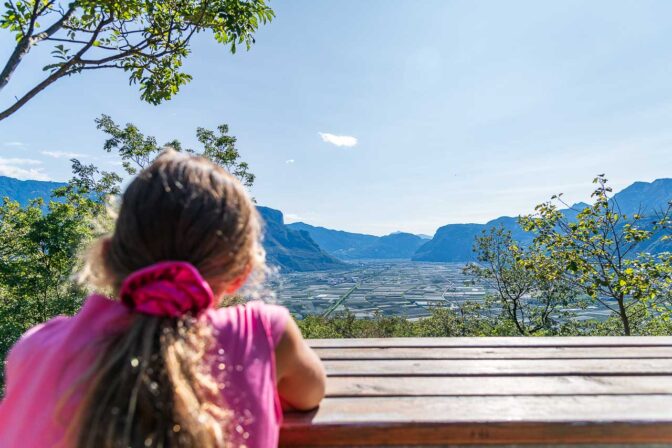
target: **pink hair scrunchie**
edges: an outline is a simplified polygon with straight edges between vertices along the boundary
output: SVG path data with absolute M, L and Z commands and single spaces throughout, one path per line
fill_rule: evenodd
M 211 288 L 194 266 L 187 262 L 173 261 L 168 261 L 154 264 L 130 274 L 124 281 L 119 294 L 121 301 L 134 311 L 145 314 L 162 317 L 178 318 L 188 314 L 198 315 L 205 310 L 213 306 L 214 298 Z

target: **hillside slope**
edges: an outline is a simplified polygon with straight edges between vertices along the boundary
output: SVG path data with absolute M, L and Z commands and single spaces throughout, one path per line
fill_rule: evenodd
M 290 228 L 284 224 L 284 218 L 282 212 L 266 207 L 258 206 L 257 208 L 264 221 L 264 247 L 267 253 L 269 264 L 278 266 L 283 271 L 305 271 L 324 270 L 345 267 L 344 263 L 325 252 L 311 237 L 307 232 Z

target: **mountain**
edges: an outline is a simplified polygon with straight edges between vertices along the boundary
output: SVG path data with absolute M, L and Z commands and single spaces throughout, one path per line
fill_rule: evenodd
M 667 208 L 668 203 L 672 200 L 672 179 L 659 179 L 649 183 L 645 182 L 636 182 L 627 187 L 616 194 L 614 196 L 622 213 L 631 216 L 636 213 L 644 215 L 652 215 Z
M 284 218 L 282 212 L 266 207 L 258 206 L 257 208 L 264 222 L 264 247 L 267 253 L 269 264 L 278 266 L 282 271 L 309 271 L 333 269 L 346 266 L 346 264 L 323 251 L 306 231 L 293 229 L 284 224 Z
M 672 199 L 672 179 L 658 179 L 651 183 L 643 182 L 636 182 L 621 191 L 614 196 L 618 203 L 621 213 L 631 216 L 634 214 L 640 214 L 645 217 L 640 222 L 643 227 L 653 231 L 653 222 L 657 216 L 666 210 Z M 665 230 L 654 231 L 653 237 L 641 243 L 637 250 L 644 252 L 648 252 L 654 254 L 664 252 L 672 252 L 672 240 L 663 240 L 662 237 L 668 232 Z
M 313 226 L 302 222 L 297 222 L 286 225 L 291 229 L 295 230 L 308 232 L 314 241 L 322 248 L 333 255 L 343 257 L 347 257 L 347 252 L 355 248 L 368 246 L 374 243 L 379 237 L 373 235 L 354 233 Z
M 459 262 L 476 260 L 473 248 L 476 237 L 489 228 L 502 227 L 507 230 L 511 231 L 513 238 L 524 244 L 532 241 L 532 235 L 522 230 L 514 217 L 501 217 L 484 224 L 450 224 L 439 228 L 432 239 L 421 245 L 411 259 L 415 261 L 428 261 Z
M 449 224 L 438 229 L 433 239 L 427 242 L 419 248 L 412 258 L 416 261 L 431 261 L 454 262 L 472 261 L 476 258 L 472 248 L 476 236 L 480 235 L 483 231 L 493 227 L 502 226 L 511 232 L 514 239 L 524 245 L 529 243 L 532 239 L 532 234 L 523 231 L 517 223 L 517 218 L 511 217 L 501 217 L 484 224 Z M 672 198 L 672 179 L 659 179 L 652 182 L 636 182 L 614 195 L 612 200 L 617 202 L 623 214 L 631 216 L 635 213 L 640 213 L 644 216 L 654 217 L 655 213 L 665 209 Z M 672 251 L 672 241 L 660 241 L 661 231 L 640 246 L 639 251 L 655 253 L 666 251 Z M 589 205 L 583 203 L 578 203 L 567 209 L 562 211 L 569 220 L 575 219 L 577 212 Z M 640 225 L 645 228 L 652 226 L 653 219 L 643 219 Z
M 347 258 L 360 259 L 410 259 L 419 247 L 427 241 L 416 234 L 397 232 L 386 236 L 378 237 L 372 244 L 351 249 L 347 254 Z
M 341 259 L 410 259 L 417 249 L 428 239 L 417 235 L 401 232 L 396 232 L 382 237 L 371 235 L 348 232 L 313 226 L 302 222 L 287 224 L 291 229 L 307 231 L 317 244 L 332 255 Z
M 433 238 L 421 246 L 411 258 L 415 261 L 432 261 L 453 262 L 473 260 L 474 256 L 473 251 L 474 238 L 480 234 L 487 225 L 477 224 L 449 224 L 438 229 Z
M 27 205 L 31 199 L 41 198 L 48 202 L 53 190 L 57 188 L 65 185 L 64 183 L 29 180 L 20 180 L 4 176 L 0 176 L 0 200 L 6 196 L 13 200 L 17 201 L 23 206 Z

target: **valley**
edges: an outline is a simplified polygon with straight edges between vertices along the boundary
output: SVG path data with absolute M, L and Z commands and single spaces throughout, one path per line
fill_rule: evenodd
M 270 288 L 276 293 L 276 302 L 287 307 L 297 319 L 310 315 L 332 315 L 348 311 L 358 318 L 371 318 L 378 314 L 384 316 L 398 316 L 413 320 L 429 317 L 432 306 L 446 306 L 456 309 L 467 301 L 485 305 L 485 296 L 490 290 L 487 285 L 463 274 L 464 263 L 433 263 L 402 260 L 359 260 L 342 269 L 314 272 L 294 272 L 278 274 L 271 282 Z M 577 312 L 578 318 L 603 320 L 609 314 L 607 310 L 591 307 L 584 310 L 567 310 Z M 499 313 L 498 306 L 492 306 L 481 311 L 486 314 Z

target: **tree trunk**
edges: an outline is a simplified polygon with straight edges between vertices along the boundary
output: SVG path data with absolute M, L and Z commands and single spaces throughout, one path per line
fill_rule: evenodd
M 624 298 L 622 295 L 617 299 L 619 307 L 619 313 L 623 326 L 624 333 L 627 337 L 631 335 L 631 331 L 629 319 L 624 303 Z

